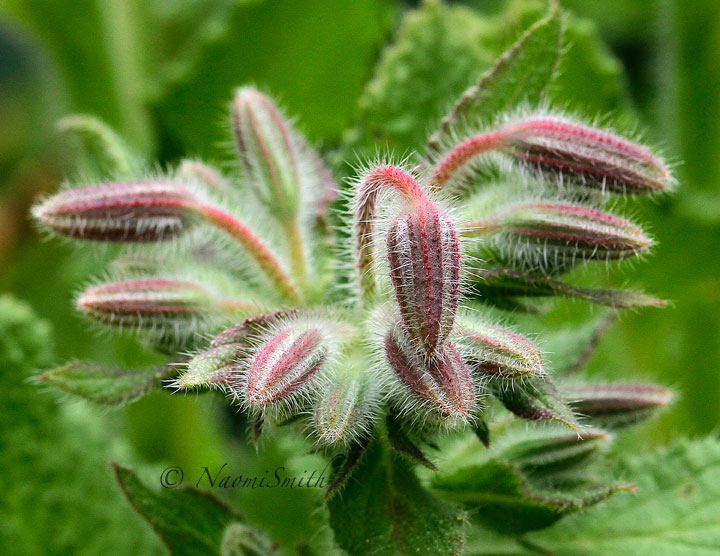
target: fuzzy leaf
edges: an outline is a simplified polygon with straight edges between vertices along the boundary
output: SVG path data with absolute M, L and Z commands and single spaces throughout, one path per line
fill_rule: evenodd
M 118 483 L 131 505 L 149 524 L 161 538 L 172 556 L 198 556 L 228 554 L 240 556 L 245 555 L 261 556 L 272 553 L 271 545 L 261 535 L 240 523 L 238 514 L 213 495 L 192 488 L 166 489 L 155 491 L 148 489 L 140 480 L 132 469 L 112 463 Z
M 352 556 L 390 556 L 415 555 L 421 551 L 424 556 L 445 556 L 461 554 L 463 542 L 463 514 L 458 508 L 434 497 L 422 488 L 407 462 L 391 453 L 387 446 L 378 439 L 369 445 L 351 478 L 347 482 L 342 496 L 336 496 L 329 501 L 330 523 L 334 530 L 337 543 Z
M 540 100 L 552 81 L 561 55 L 563 32 L 562 14 L 557 3 L 553 2 L 549 14 L 529 28 L 508 50 L 504 52 L 491 68 L 481 76 L 478 82 L 464 93 L 451 112 L 442 120 L 439 130 L 429 139 L 428 148 L 437 150 L 461 123 L 470 119 L 481 122 L 488 122 L 505 109 L 512 107 L 525 100 L 534 105 Z
M 666 302 L 642 292 L 629 290 L 595 289 L 579 287 L 543 276 L 526 274 L 510 270 L 479 271 L 476 274 L 478 278 L 473 285 L 473 291 L 483 300 L 490 303 L 496 304 L 496 299 L 519 297 L 540 297 L 555 296 L 584 299 L 591 302 L 606 306 L 617 308 L 626 308 L 652 306 L 664 306 Z
M 374 77 L 368 84 L 359 102 L 359 125 L 355 130 L 351 142 L 368 146 L 370 141 L 385 144 L 398 151 L 420 147 L 426 139 L 426 133 L 452 101 L 469 85 L 476 75 L 491 64 L 496 52 L 485 47 L 486 38 L 492 34 L 495 27 L 473 10 L 460 6 L 448 6 L 439 1 L 426 1 L 417 9 L 407 13 L 392 45 L 385 50 L 377 66 Z
M 387 422 L 388 439 L 392 448 L 413 462 L 418 463 L 434 471 L 437 470 L 436 466 L 430 461 L 420 449 L 407 435 L 403 429 L 402 425 L 398 419 L 392 415 L 388 415 Z
M 588 507 L 608 498 L 615 492 L 629 487 L 620 483 L 604 484 L 587 480 L 574 481 L 552 489 L 532 484 L 514 464 L 498 460 L 490 460 L 484 464 L 472 466 L 444 475 L 434 475 L 432 486 L 441 491 L 450 499 L 464 504 L 471 510 L 473 518 L 488 527 L 502 533 L 515 534 L 548 527 L 564 516 Z
M 637 496 L 617 496 L 594 511 L 571 517 L 549 530 L 527 537 L 534 543 L 558 556 L 608 556 L 620 554 L 624 556 L 696 556 L 717 554 L 720 541 L 720 442 L 712 438 L 680 443 L 670 448 L 628 458 L 616 466 L 615 473 L 637 485 Z
M 536 421 L 545 420 L 556 421 L 565 425 L 577 432 L 580 428 L 573 413 L 561 396 L 554 384 L 546 377 L 537 377 L 495 387 L 494 394 L 509 411 L 521 418 Z
M 117 407 L 136 401 L 153 389 L 160 389 L 162 385 L 162 379 L 167 377 L 172 371 L 166 366 L 156 366 L 134 369 L 113 368 L 79 362 L 70 362 L 60 367 L 40 374 L 36 378 L 39 382 L 51 385 L 63 391 L 83 398 L 98 405 L 104 406 Z
M 472 426 L 473 431 L 476 436 L 487 449 L 490 445 L 490 430 L 487 422 L 484 417 L 479 417 L 477 421 Z
M 370 439 L 366 437 L 361 443 L 353 443 L 349 448 L 346 454 L 342 457 L 342 461 L 337 460 L 333 461 L 336 467 L 333 477 L 333 481 L 328 488 L 325 495 L 325 499 L 328 500 L 334 496 L 345 484 L 348 479 L 359 463 Z

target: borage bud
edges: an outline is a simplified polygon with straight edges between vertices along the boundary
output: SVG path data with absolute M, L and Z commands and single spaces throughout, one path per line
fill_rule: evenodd
M 207 187 L 210 191 L 223 195 L 231 191 L 231 188 L 224 176 L 216 169 L 200 161 L 185 159 L 179 166 L 175 175 L 177 179 L 191 183 L 200 183 Z
M 673 396 L 671 390 L 652 384 L 590 384 L 566 386 L 563 389 L 563 393 L 569 404 L 575 412 L 588 418 L 591 423 L 604 428 L 615 429 L 634 424 L 648 418 L 657 410 L 669 404 Z
M 251 87 L 244 87 L 237 90 L 232 106 L 232 116 L 233 130 L 240 161 L 246 176 L 259 197 L 265 204 L 287 217 L 295 214 L 298 208 L 300 192 L 300 172 L 297 148 L 297 141 L 291 128 L 270 98 Z
M 78 306 L 85 314 L 102 323 L 120 327 L 139 328 L 160 332 L 173 331 L 180 333 L 185 332 L 212 308 L 212 299 L 207 290 L 201 285 L 186 281 L 159 278 L 157 279 L 140 279 L 108 283 L 92 287 L 81 294 L 77 301 Z
M 332 372 L 324 380 L 325 384 L 319 391 L 319 395 L 314 410 L 314 429 L 318 441 L 326 445 L 347 444 L 368 433 L 371 427 L 371 417 L 377 409 L 377 390 L 371 383 L 364 357 L 354 357 L 343 357 L 333 365 Z
M 457 308 L 459 291 L 460 255 L 459 239 L 454 223 L 433 202 L 424 199 L 415 203 L 410 213 L 392 222 L 387 230 L 387 254 L 394 293 L 400 309 L 403 328 L 408 336 L 425 352 L 429 354 L 445 341 L 452 328 Z
M 499 229 L 512 241 L 541 248 L 538 258 L 551 262 L 559 257 L 563 260 L 576 258 L 599 260 L 618 260 L 637 255 L 651 246 L 651 241 L 640 228 L 625 219 L 594 209 L 572 204 L 530 203 L 515 206 L 501 216 L 498 221 Z
M 609 132 L 564 119 L 549 117 L 532 117 L 495 131 L 472 136 L 455 146 L 437 163 L 431 175 L 431 182 L 441 187 L 461 174 L 468 164 L 484 153 L 495 151 L 504 152 L 523 164 L 560 178 L 564 182 L 604 191 L 634 194 L 658 192 L 666 189 L 672 181 L 672 177 L 665 163 L 645 147 Z
M 597 431 L 584 433 L 581 437 L 576 434 L 542 438 L 522 441 L 514 444 L 503 452 L 503 457 L 518 465 L 525 473 L 537 475 L 545 475 L 570 471 L 586 463 L 601 452 L 611 438 L 608 434 Z
M 313 323 L 292 322 L 286 326 L 267 335 L 257 348 L 250 362 L 245 385 L 240 385 L 243 399 L 252 407 L 263 410 L 276 407 L 276 404 L 295 401 L 305 390 L 309 382 L 327 361 L 330 346 L 323 326 Z
M 233 327 L 223 331 L 212 340 L 208 349 L 195 355 L 187 363 L 186 368 L 174 382 L 176 388 L 191 388 L 201 386 L 225 386 L 232 382 L 244 360 L 257 340 L 268 328 L 281 319 L 289 316 L 294 313 L 290 311 L 279 311 L 274 313 L 257 315 L 249 317 Z
M 543 358 L 540 349 L 533 343 L 524 337 L 514 333 L 507 329 L 483 323 L 477 319 L 463 318 L 456 328 L 457 342 L 462 348 L 469 366 L 474 370 L 484 375 L 506 378 L 520 378 L 544 374 Z
M 163 180 L 141 181 L 112 183 L 67 190 L 52 196 L 34 209 L 33 215 L 58 234 L 78 239 L 118 242 L 145 242 L 167 240 L 178 236 L 188 229 L 193 220 L 193 214 L 197 201 L 191 192 L 177 182 Z
M 600 190 L 633 194 L 658 192 L 666 189 L 672 178 L 666 165 L 645 147 L 609 132 L 560 118 L 538 117 L 525 120 L 506 130 L 503 150 L 543 172 L 559 176 L 565 181 Z
M 459 352 L 452 343 L 448 342 L 443 345 L 431 356 L 427 356 L 418 350 L 414 343 L 410 341 L 400 329 L 394 329 L 386 335 L 384 344 L 387 361 L 402 385 L 420 402 L 420 407 L 424 412 L 439 418 L 448 428 L 467 423 L 476 404 L 475 391 L 470 373 Z M 416 406 L 415 401 L 405 404 L 412 408 Z M 401 404 L 404 394 L 398 394 Z

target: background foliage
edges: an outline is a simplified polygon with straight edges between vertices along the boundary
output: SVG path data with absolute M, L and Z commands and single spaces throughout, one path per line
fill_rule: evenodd
M 21 380 L 35 370 L 76 358 L 140 366 L 134 340 L 98 338 L 72 310 L 71 295 L 108 254 L 76 250 L 56 242 L 43 242 L 27 222 L 27 208 L 37 193 L 54 189 L 65 174 L 94 163 L 93 146 L 57 129 L 57 119 L 71 113 L 92 113 L 115 127 L 132 149 L 163 164 L 176 162 L 181 155 L 200 155 L 216 161 L 226 160 L 225 110 L 233 87 L 249 80 L 273 92 L 336 166 L 339 175 L 348 170 L 340 161 L 387 143 L 400 152 L 418 146 L 433 123 L 464 88 L 545 9 L 544 3 L 530 0 L 458 2 L 449 9 L 430 1 L 404 19 L 415 3 L 374 0 L 130 0 L 122 3 L 109 0 L 5 0 L 0 8 L 0 234 L 0 289 L 27 301 L 54 331 L 34 322 L 27 307 L 3 298 L 0 320 L 22 328 L 32 338 L 19 350 L 44 348 L 14 359 L 4 355 L 1 379 L 6 396 L 0 404 L 4 429 L 15 423 L 8 445 L 25 445 L 26 451 L 3 450 L 3 476 L 9 483 L 34 485 L 55 511 L 63 513 L 77 536 L 61 530 L 13 521 L 5 529 L 23 544 L 20 553 L 33 554 L 50 545 L 55 552 L 98 554 L 112 545 L 116 554 L 148 553 L 161 547 L 119 497 L 104 462 L 114 459 L 197 468 L 227 462 L 236 469 L 259 470 L 282 463 L 299 448 L 283 437 L 268 442 L 258 456 L 240 442 L 247 428 L 220 398 L 152 395 L 125 409 L 103 414 L 84 404 L 59 410 L 54 396 Z M 720 241 L 720 30 L 720 7 L 712 0 L 627 0 L 608 9 L 604 0 L 564 0 L 561 5 L 571 13 L 563 72 L 550 94 L 559 104 L 590 114 L 609 114 L 627 128 L 639 120 L 641 129 L 676 162 L 681 188 L 676 196 L 642 204 L 641 210 L 659 244 L 652 258 L 618 276 L 674 303 L 670 309 L 625 314 L 608 333 L 590 362 L 591 373 L 614 378 L 645 378 L 676 387 L 680 398 L 663 417 L 628 434 L 623 441 L 637 451 L 682 436 L 715 434 L 720 410 Z M 269 502 L 266 493 L 234 492 L 250 521 L 262 523 L 277 540 L 292 545 L 325 519 L 312 511 L 320 493 L 302 492 Z M 589 309 L 580 303 L 551 310 L 543 327 L 584 317 Z M 131 536 L 87 518 L 101 509 L 106 518 L 124 524 Z M 66 492 L 89 507 L 87 511 L 67 510 Z M 300 470 L 319 463 L 309 456 L 286 463 Z M 96 532 L 96 542 L 77 550 L 88 533 Z M 21 508 L 9 497 L 13 515 Z

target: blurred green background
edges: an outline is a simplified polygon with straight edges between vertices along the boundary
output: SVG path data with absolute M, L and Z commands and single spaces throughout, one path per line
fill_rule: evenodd
M 52 328 L 40 335 L 55 346 L 14 374 L 6 361 L 4 388 L 17 391 L 3 414 L 3 428 L 18 426 L 21 432 L 4 441 L 44 445 L 59 459 L 68 451 L 88 450 L 88 481 L 98 481 L 87 504 L 121 506 L 108 473 L 97 471 L 110 458 L 152 463 L 170 462 L 194 468 L 232 460 L 260 468 L 297 448 L 271 441 L 263 461 L 234 439 L 243 435 L 245 426 L 220 397 L 152 395 L 123 410 L 107 413 L 73 402 L 58 410 L 57 396 L 21 380 L 28 372 L 75 358 L 135 366 L 146 361 L 131 338 L 117 340 L 95 334 L 72 309 L 72 295 L 92 274 L 97 274 L 108 254 L 43 239 L 28 220 L 28 209 L 38 194 L 54 190 L 64 177 L 92 162 L 92 148 L 56 128 L 58 118 L 73 113 L 95 114 L 116 129 L 129 146 L 149 160 L 171 165 L 184 156 L 201 156 L 221 163 L 230 157 L 225 112 L 233 87 L 250 81 L 274 93 L 310 139 L 345 171 L 338 158 L 388 142 L 400 151 L 418 144 L 399 127 L 384 135 L 373 127 L 376 121 L 388 122 L 406 103 L 424 111 L 426 121 L 410 121 L 410 129 L 423 133 L 448 102 L 425 106 L 416 98 L 403 98 L 402 74 L 389 77 L 399 81 L 397 102 L 388 91 L 366 86 L 383 51 L 398 31 L 404 15 L 418 3 L 369 0 L 3 0 L 0 11 L 0 290 L 26 301 Z M 674 387 L 679 399 L 663 417 L 633 434 L 632 443 L 663 444 L 673 437 L 715 434 L 720 413 L 720 44 L 720 4 L 715 0 L 562 0 L 561 5 L 572 15 L 565 72 L 553 97 L 564 106 L 617 119 L 626 127 L 633 122 L 675 163 L 680 186 L 676 196 L 642 203 L 638 211 L 659 243 L 652 257 L 622 274 L 626 280 L 672 302 L 671 308 L 624 314 L 606 336 L 589 365 L 593 374 L 616 378 L 653 380 Z M 454 82 L 429 70 L 422 75 L 451 98 L 485 69 L 500 50 L 542 11 L 543 3 L 535 1 L 480 1 L 460 3 L 477 9 L 480 26 L 469 23 L 464 40 L 479 43 L 473 54 L 448 61 L 465 77 Z M 117 554 L 160 550 L 137 521 L 135 541 L 98 540 L 96 550 L 113 545 Z M 53 538 L 56 553 L 76 553 L 87 521 L 75 537 L 66 531 Z M 294 506 L 312 508 L 313 497 L 281 501 L 290 516 Z M 8 302 L 3 310 L 30 321 L 23 308 Z M 45 481 L 57 482 L 64 472 L 47 465 Z M 6 465 L 30 459 L 8 453 Z M 18 471 L 17 481 L 32 480 Z M 28 543 L 22 554 L 35 553 Z M 296 540 L 289 531 L 284 540 Z

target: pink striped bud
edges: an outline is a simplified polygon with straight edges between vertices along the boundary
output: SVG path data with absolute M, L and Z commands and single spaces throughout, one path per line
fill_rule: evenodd
M 662 160 L 655 156 L 645 147 L 609 132 L 560 118 L 540 117 L 528 119 L 513 126 L 506 131 L 505 151 L 543 172 L 560 176 L 563 180 L 599 190 L 633 194 L 658 192 L 666 189 L 672 180 L 669 170 Z
M 395 296 L 400 308 L 403 328 L 408 336 L 426 353 L 431 353 L 444 342 L 452 328 L 458 303 L 460 263 L 460 252 L 458 235 L 454 223 L 431 201 L 423 200 L 414 205 L 414 210 L 404 217 L 392 222 L 387 231 L 387 254 Z
M 526 165 L 557 177 L 566 182 L 594 189 L 631 194 L 650 193 L 665 190 L 673 180 L 665 163 L 643 146 L 603 130 L 587 126 L 565 119 L 549 117 L 532 117 L 501 129 L 473 136 L 452 148 L 436 165 L 430 177 L 432 183 L 441 186 L 461 175 L 468 164 L 479 156 L 490 151 L 504 152 Z
M 317 438 L 321 443 L 329 445 L 347 444 L 368 432 L 370 418 L 375 409 L 375 396 L 365 376 L 361 374 L 364 370 L 352 368 L 350 373 L 347 369 L 340 369 L 332 378 L 327 389 L 322 393 L 314 409 L 314 427 Z
M 243 87 L 237 90 L 232 106 L 232 116 L 233 130 L 240 161 L 249 184 L 265 204 L 286 217 L 297 213 L 300 194 L 300 170 L 298 156 L 298 146 L 293 131 L 270 98 L 251 87 Z
M 476 403 L 475 393 L 471 376 L 459 352 L 451 342 L 446 343 L 430 357 L 418 351 L 413 342 L 409 341 L 400 330 L 393 330 L 386 335 L 384 344 L 387 361 L 402 385 L 415 397 L 419 400 L 423 409 L 438 417 L 451 426 L 465 423 L 469 420 Z
M 569 204 L 533 203 L 513 207 L 498 219 L 499 230 L 503 231 L 510 240 L 541 248 L 540 256 L 552 262 L 556 253 L 564 258 L 573 258 L 607 260 L 616 260 L 634 256 L 645 250 L 651 245 L 651 241 L 639 227 L 624 219 L 595 209 Z
M 503 328 L 486 324 L 476 319 L 463 319 L 461 325 L 457 327 L 458 343 L 462 348 L 469 366 L 474 370 L 486 375 L 513 378 L 519 378 L 543 374 L 544 370 L 542 353 L 536 345 L 524 337 Z
M 669 404 L 673 396 L 671 390 L 652 384 L 593 384 L 565 386 L 562 393 L 574 411 L 587 417 L 591 423 L 604 428 L 615 429 L 634 424 L 649 417 L 657 410 Z
M 292 314 L 292 311 L 279 311 L 275 313 L 255 315 L 244 320 L 237 325 L 222 332 L 212 340 L 208 349 L 195 355 L 187 363 L 186 368 L 174 382 L 175 388 L 191 388 L 201 386 L 225 386 L 232 382 L 255 342 L 271 325 Z
M 238 88 L 232 107 L 232 125 L 239 157 L 247 180 L 260 199 L 280 217 L 296 215 L 302 206 L 305 212 L 322 218 L 328 203 L 337 197 L 338 185 L 320 157 L 285 117 L 274 103 L 271 98 L 251 87 Z
M 298 323 L 292 323 L 267 337 L 260 345 L 251 361 L 244 393 L 247 401 L 253 407 L 264 408 L 283 401 L 290 401 L 302 392 L 304 388 L 313 377 L 324 365 L 328 356 L 328 347 L 321 327 L 312 325 L 304 326 Z
M 200 285 L 191 282 L 168 279 L 137 279 L 103 284 L 86 289 L 77 300 L 78 307 L 86 314 L 101 323 L 122 327 L 163 330 L 169 329 L 183 329 L 196 321 L 212 308 L 211 298 L 207 290 Z
M 167 240 L 179 236 L 192 224 L 194 208 L 197 202 L 192 193 L 179 183 L 163 180 L 149 180 L 143 181 L 114 183 L 67 190 L 53 196 L 34 208 L 34 216 L 58 234 L 78 239 L 118 242 L 143 242 Z

